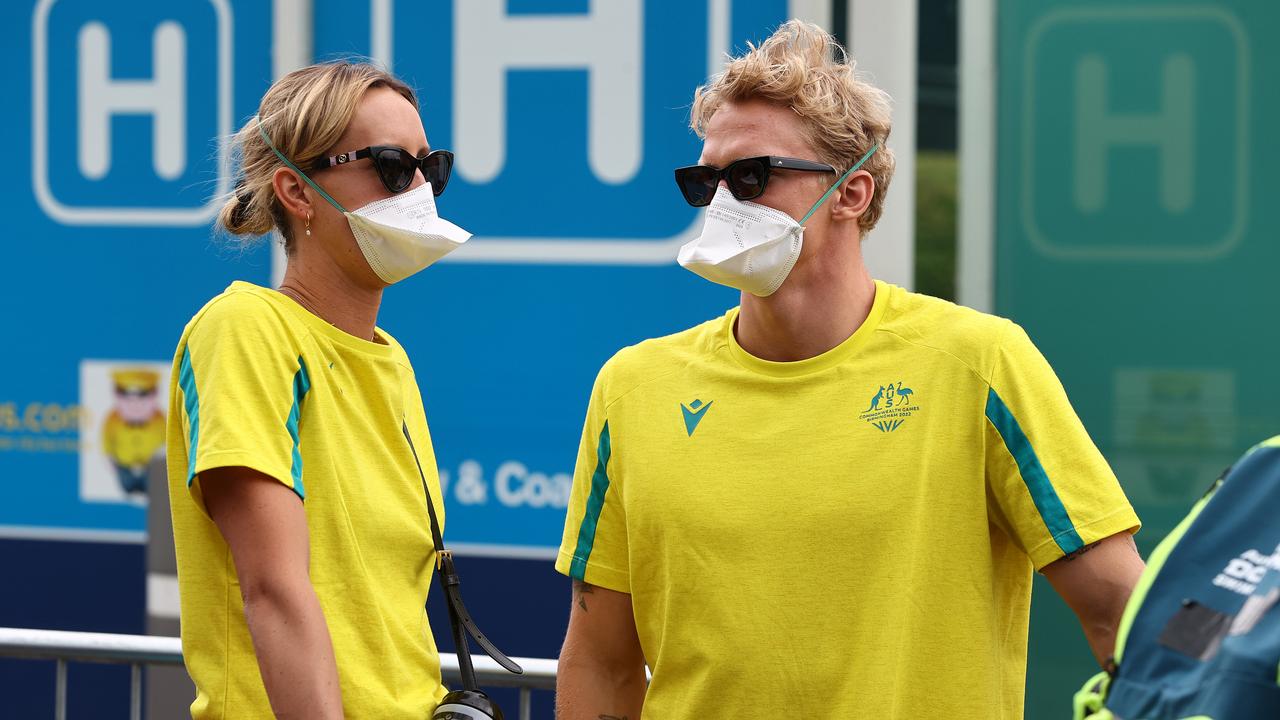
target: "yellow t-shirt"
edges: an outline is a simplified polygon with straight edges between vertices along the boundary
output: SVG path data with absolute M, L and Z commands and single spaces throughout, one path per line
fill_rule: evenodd
M 325 616 L 334 649 L 346 718 L 424 720 L 443 696 L 438 654 L 424 608 L 435 565 L 423 485 L 401 425 L 407 423 L 440 518 L 444 511 L 427 422 L 412 367 L 401 346 L 379 329 L 380 343 L 365 341 L 338 330 L 280 293 L 238 281 L 206 305 L 186 327 L 175 354 L 168 431 L 168 471 L 181 601 L 181 628 L 186 666 L 197 688 L 192 717 L 236 720 L 272 717 L 246 621 L 235 569 L 227 544 L 203 506 L 199 474 L 217 467 L 242 466 L 257 470 L 292 488 L 303 501 L 310 541 L 310 577 Z
M 631 595 L 638 634 L 653 677 L 644 705 L 644 720 L 773 717 L 1009 720 L 1022 717 L 1032 572 L 1082 546 L 1140 525 L 1110 469 L 1087 435 L 1048 364 L 1016 324 L 878 282 L 872 311 L 856 333 L 828 353 L 796 363 L 767 362 L 746 353 L 732 333 L 738 311 L 675 335 L 623 349 L 601 369 L 590 402 L 557 569 L 566 575 Z

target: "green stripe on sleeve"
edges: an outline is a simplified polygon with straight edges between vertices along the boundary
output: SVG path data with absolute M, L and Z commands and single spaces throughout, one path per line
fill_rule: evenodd
M 287 420 L 287 428 L 292 440 L 292 457 L 291 474 L 293 482 L 293 488 L 300 498 L 305 499 L 305 493 L 302 476 L 303 468 L 303 463 L 300 451 L 299 435 L 300 403 L 311 387 L 308 371 L 301 355 L 298 359 L 299 368 L 296 372 L 293 381 L 293 402 Z
M 189 487 L 194 479 L 197 460 L 199 429 L 199 400 L 188 346 L 184 348 L 179 371 L 179 385 L 183 394 L 185 411 L 189 422 L 189 445 L 188 450 L 189 462 L 187 483 Z
M 584 580 L 588 560 L 593 548 L 597 526 L 610 482 L 607 472 L 607 465 L 611 455 L 611 444 L 607 420 L 600 434 L 597 451 L 598 463 L 592 479 L 590 492 L 578 536 L 577 543 L 570 569 L 570 577 L 579 580 Z
M 1037 456 L 1029 440 L 1008 408 L 993 388 L 990 388 L 986 407 L 986 416 L 1002 437 L 1006 447 L 1018 466 L 1020 474 L 1043 521 L 1051 536 L 1064 553 L 1071 553 L 1083 547 L 1083 542 Z

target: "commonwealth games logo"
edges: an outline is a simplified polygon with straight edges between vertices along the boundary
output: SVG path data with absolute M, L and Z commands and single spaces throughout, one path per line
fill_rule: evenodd
M 859 417 L 886 434 L 895 430 L 921 409 L 915 398 L 915 392 L 899 381 L 879 386 L 878 390 L 871 399 L 869 406 Z

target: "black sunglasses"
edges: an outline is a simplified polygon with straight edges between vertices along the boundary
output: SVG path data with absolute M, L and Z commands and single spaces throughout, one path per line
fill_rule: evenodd
M 442 195 L 450 177 L 454 157 L 451 152 L 444 150 L 435 150 L 422 157 L 418 157 L 398 146 L 371 146 L 366 148 L 318 160 L 312 166 L 312 170 L 320 170 L 345 164 L 365 158 L 370 158 L 381 181 L 389 192 L 398 193 L 408 188 L 413 180 L 416 170 L 421 169 L 425 180 L 431 184 L 434 196 Z
M 675 170 L 675 179 L 686 201 L 694 207 L 706 206 L 711 202 L 721 180 L 725 181 L 729 190 L 736 199 L 746 201 L 760 197 L 765 191 L 771 170 L 776 169 L 835 173 L 835 169 L 829 165 L 813 161 L 779 156 L 762 156 L 738 159 L 721 169 L 705 165 L 682 167 Z

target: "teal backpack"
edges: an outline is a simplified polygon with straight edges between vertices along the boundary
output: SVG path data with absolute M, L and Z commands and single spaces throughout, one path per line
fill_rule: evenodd
M 1075 720 L 1280 720 L 1280 439 L 1279 435 L 1253 448 L 1219 479 L 1182 522 L 1156 548 L 1126 608 L 1118 633 L 1114 660 L 1109 670 L 1091 679 L 1075 697 Z

